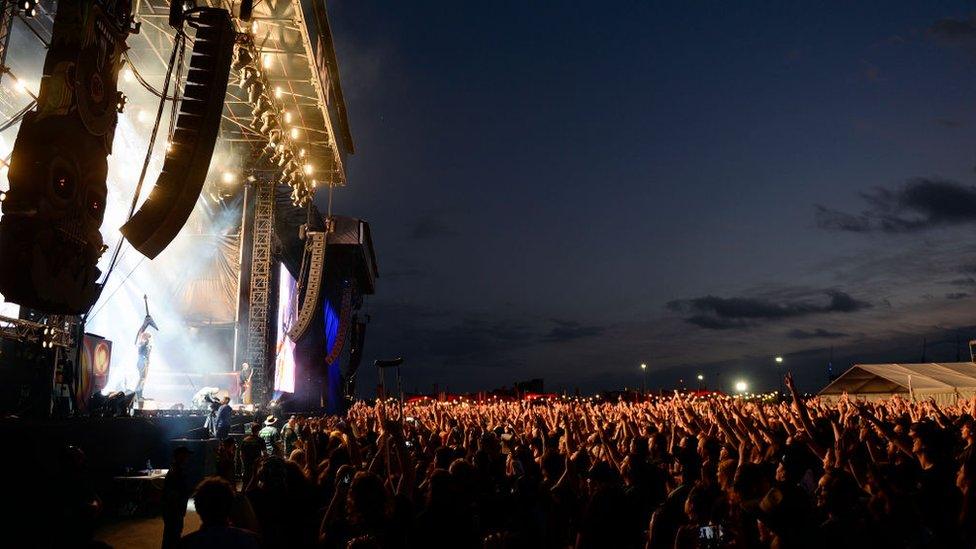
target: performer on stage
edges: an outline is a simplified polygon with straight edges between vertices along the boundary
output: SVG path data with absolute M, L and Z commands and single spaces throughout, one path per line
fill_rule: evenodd
M 135 400 L 141 408 L 143 401 L 143 391 L 148 374 L 153 341 L 153 336 L 147 329 L 151 327 L 158 331 L 159 329 L 149 313 L 147 296 L 144 294 L 144 301 L 146 313 L 143 323 L 136 336 L 136 343 L 138 347 L 138 358 L 137 367 L 139 378 L 135 390 Z
M 241 364 L 241 368 L 239 374 L 240 398 L 241 403 L 247 405 L 252 403 L 251 381 L 253 376 L 253 370 L 247 362 Z
M 217 411 L 215 426 L 215 437 L 221 440 L 228 438 L 231 426 L 232 410 L 229 397 L 225 397 L 221 400 L 221 404 Z

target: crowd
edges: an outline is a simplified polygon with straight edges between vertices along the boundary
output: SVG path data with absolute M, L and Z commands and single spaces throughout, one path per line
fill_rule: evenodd
M 786 379 L 793 398 L 779 402 L 755 402 L 736 398 L 675 396 L 639 402 L 544 401 L 424 403 L 395 406 L 354 404 L 345 417 L 290 417 L 279 430 L 276 417 L 256 426 L 235 450 L 233 441 L 225 443 L 217 459 L 221 478 L 205 479 L 193 496 L 204 527 L 181 540 L 184 547 L 465 548 L 694 548 L 891 547 L 971 548 L 976 546 L 976 431 L 976 398 L 944 406 L 901 398 L 869 403 L 844 397 L 833 403 L 799 397 L 790 378 Z

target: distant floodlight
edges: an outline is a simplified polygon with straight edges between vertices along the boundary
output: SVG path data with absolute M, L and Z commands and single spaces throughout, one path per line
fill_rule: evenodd
M 641 362 L 640 367 L 642 370 L 646 370 L 647 366 L 646 363 L 642 363 Z
M 776 356 L 775 358 L 775 362 L 778 363 L 782 363 L 783 361 L 783 360 L 782 356 Z
M 225 184 L 233 184 L 236 180 L 236 174 L 229 171 L 224 171 L 221 176 L 222 182 Z
M 748 388 L 748 386 L 746 382 L 740 380 L 735 383 L 735 389 L 736 391 L 741 393 L 745 392 Z
M 705 378 L 704 377 L 702 374 L 698 374 L 697 377 L 698 380 L 701 381 Z
M 312 188 L 316 188 L 317 186 L 317 181 L 314 179 L 312 179 L 311 182 L 311 186 Z

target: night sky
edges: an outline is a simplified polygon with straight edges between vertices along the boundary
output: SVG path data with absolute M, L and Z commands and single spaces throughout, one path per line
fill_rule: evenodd
M 403 355 L 406 390 L 478 390 L 543 376 L 547 389 L 590 392 L 641 385 L 640 362 L 648 363 L 648 388 L 670 388 L 703 372 L 709 388 L 727 390 L 740 378 L 758 390 L 777 387 L 773 357 L 780 353 L 805 390 L 819 389 L 826 381 L 828 360 L 839 373 L 855 362 L 913 361 L 930 360 L 969 359 L 965 342 L 976 337 L 976 240 L 976 20 L 965 2 L 887 2 L 873 6 L 840 3 L 789 7 L 740 3 L 398 2 L 330 1 L 329 7 L 356 152 L 349 165 L 349 184 L 335 195 L 335 211 L 371 221 L 380 269 L 377 295 L 369 300 L 366 359 Z M 376 377 L 365 362 L 359 392 L 371 393 Z

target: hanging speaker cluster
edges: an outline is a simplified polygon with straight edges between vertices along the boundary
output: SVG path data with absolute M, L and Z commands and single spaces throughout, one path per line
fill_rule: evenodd
M 123 100 L 117 85 L 122 55 L 132 26 L 130 1 L 115 1 L 59 2 L 53 25 L 51 43 L 46 55 L 36 108 L 25 115 L 17 135 L 9 165 L 9 191 L 1 196 L 3 217 L 0 221 L 0 292 L 8 300 L 33 309 L 55 314 L 79 314 L 88 310 L 100 293 L 98 261 L 104 250 L 101 228 L 106 198 L 107 157 L 111 152 L 119 105 Z
M 155 258 L 173 240 L 184 225 L 201 192 L 209 167 L 220 125 L 236 35 L 228 11 L 216 8 L 196 8 L 189 14 L 187 21 L 196 31 L 186 84 L 180 105 L 173 137 L 166 155 L 162 171 L 147 199 L 135 214 L 120 230 L 126 239 L 146 257 Z

